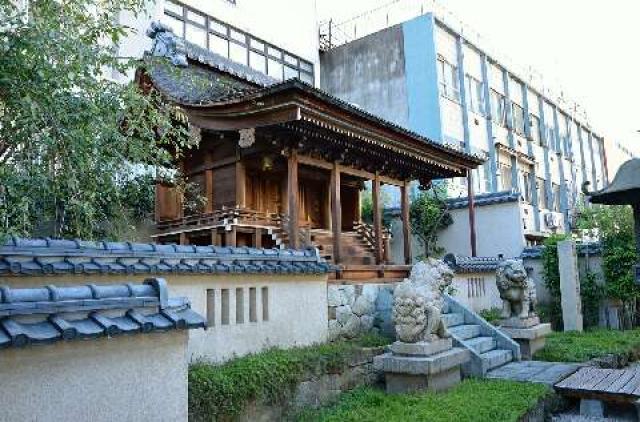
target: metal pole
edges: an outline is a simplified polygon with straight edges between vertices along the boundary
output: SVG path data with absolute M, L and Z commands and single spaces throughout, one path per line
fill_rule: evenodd
M 477 257 L 476 238 L 475 215 L 475 203 L 473 187 L 473 180 L 472 171 L 473 170 L 469 169 L 467 178 L 468 184 L 468 197 L 469 219 L 470 235 L 471 257 Z

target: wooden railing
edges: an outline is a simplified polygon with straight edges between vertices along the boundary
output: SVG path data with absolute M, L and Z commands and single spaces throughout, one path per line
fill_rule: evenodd
M 198 226 L 210 226 L 247 225 L 273 227 L 279 227 L 283 218 L 283 214 L 262 212 L 245 208 L 235 207 L 224 207 L 211 213 L 204 213 L 187 216 L 177 219 L 167 220 L 161 221 L 156 224 L 156 228 L 161 231 Z
M 376 250 L 376 242 L 375 229 L 373 225 L 360 221 L 356 221 L 353 225 L 354 229 L 365 241 L 372 249 Z M 383 262 L 390 262 L 390 243 L 392 236 L 391 231 L 385 227 L 382 227 L 382 234 Z

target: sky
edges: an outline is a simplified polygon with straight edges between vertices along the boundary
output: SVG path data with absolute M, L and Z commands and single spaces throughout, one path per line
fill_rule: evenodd
M 640 96 L 640 55 L 637 50 L 640 39 L 640 0 L 438 0 L 439 4 L 475 30 L 502 55 L 506 55 L 523 68 L 531 67 L 562 88 L 565 94 L 583 106 L 596 130 L 629 146 L 640 153 L 640 108 L 636 101 Z M 340 22 L 366 11 L 391 2 L 391 0 L 316 0 L 319 18 L 323 20 L 330 18 Z

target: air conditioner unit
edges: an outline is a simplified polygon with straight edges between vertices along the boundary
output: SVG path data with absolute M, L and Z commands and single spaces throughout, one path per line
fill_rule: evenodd
M 545 214 L 544 219 L 546 227 L 550 229 L 556 229 L 560 227 L 560 217 L 558 214 L 549 212 Z

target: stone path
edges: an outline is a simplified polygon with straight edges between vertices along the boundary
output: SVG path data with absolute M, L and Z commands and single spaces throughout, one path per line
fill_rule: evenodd
M 519 361 L 512 362 L 488 372 L 485 378 L 494 379 L 499 379 L 540 383 L 552 386 L 569 376 L 578 370 L 582 366 L 579 364 L 574 364 L 536 361 Z

